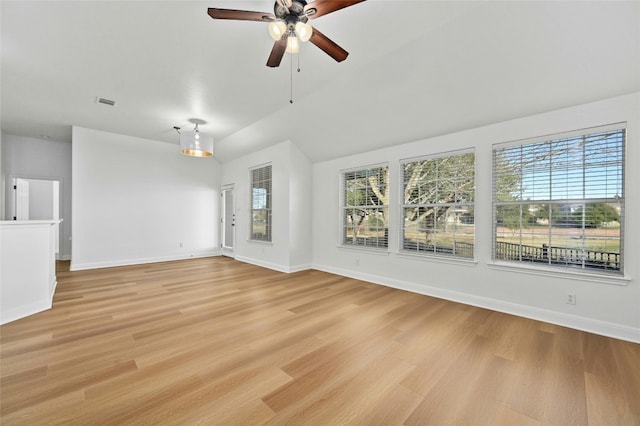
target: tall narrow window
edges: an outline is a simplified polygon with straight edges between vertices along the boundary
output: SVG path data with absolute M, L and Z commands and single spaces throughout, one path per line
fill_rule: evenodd
M 364 169 L 342 172 L 342 202 L 341 213 L 342 217 L 341 224 L 342 245 L 349 246 L 358 246 L 374 248 L 388 248 L 388 213 L 389 191 L 389 166 L 383 166 L 374 166 Z
M 474 258 L 474 238 L 475 232 L 474 217 L 475 169 L 475 154 L 471 152 L 458 152 L 418 159 L 412 159 L 401 163 L 402 183 L 402 230 L 401 251 L 419 254 L 429 254 L 448 255 L 467 258 Z
M 256 241 L 272 242 L 272 166 L 268 165 L 250 170 L 251 189 L 250 198 L 251 211 L 250 218 L 250 239 Z
M 561 267 L 623 274 L 624 200 L 624 173 L 625 129 L 620 125 L 593 129 L 542 141 L 499 145 L 493 149 L 493 177 L 494 259 L 550 265 Z

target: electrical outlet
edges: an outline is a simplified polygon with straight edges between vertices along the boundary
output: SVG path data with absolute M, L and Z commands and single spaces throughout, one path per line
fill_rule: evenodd
M 355 265 L 358 266 L 360 265 L 360 261 L 359 259 L 355 259 Z
M 567 293 L 566 298 L 566 303 L 568 304 L 575 305 L 576 303 L 576 294 L 574 293 Z
M 183 242 L 179 242 L 179 247 L 182 248 L 183 248 Z

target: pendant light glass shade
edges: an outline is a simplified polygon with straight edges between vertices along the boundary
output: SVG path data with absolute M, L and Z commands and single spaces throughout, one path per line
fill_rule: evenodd
M 272 38 L 276 41 L 280 40 L 285 33 L 286 31 L 286 25 L 284 22 L 280 21 L 273 21 L 269 23 L 268 28 L 269 33 Z
M 196 126 L 195 131 L 184 131 L 180 133 L 180 149 L 182 154 L 195 157 L 209 157 L 213 156 L 214 150 L 214 142 L 212 136 L 200 133 Z
M 287 43 L 286 52 L 295 54 L 299 53 L 299 45 L 298 38 L 294 35 L 290 35 L 287 39 Z
M 310 24 L 301 22 L 302 21 L 298 21 L 295 26 L 295 31 L 297 36 L 301 42 L 307 42 L 311 38 L 313 30 L 312 26 Z

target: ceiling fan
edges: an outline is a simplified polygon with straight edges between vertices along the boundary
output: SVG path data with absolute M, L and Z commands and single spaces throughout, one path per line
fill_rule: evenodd
M 310 25 L 307 21 L 359 3 L 366 0 L 316 0 L 309 3 L 305 0 L 276 0 L 274 6 L 274 13 L 258 12 L 239 10 L 215 8 L 208 8 L 208 14 L 214 19 L 221 19 L 269 22 L 269 34 L 274 38 L 275 42 L 266 65 L 270 67 L 278 67 L 286 51 L 296 53 L 298 48 L 298 41 L 310 41 L 338 62 L 344 61 L 348 57 L 348 52 Z

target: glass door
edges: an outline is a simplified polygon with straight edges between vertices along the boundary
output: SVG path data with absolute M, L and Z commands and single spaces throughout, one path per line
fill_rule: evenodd
M 234 190 L 233 185 L 223 187 L 222 192 L 222 254 L 224 255 L 233 257 L 233 252 L 235 232 L 235 217 L 234 194 Z

